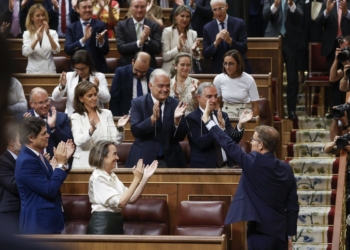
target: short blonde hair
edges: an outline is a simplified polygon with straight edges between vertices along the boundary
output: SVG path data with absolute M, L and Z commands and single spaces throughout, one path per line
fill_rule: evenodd
M 34 23 L 33 24 L 32 19 L 34 15 L 34 14 L 37 10 L 41 10 L 44 12 L 47 24 L 48 22 L 49 24 L 49 19 L 48 14 L 46 10 L 42 4 L 35 4 L 30 7 L 30 8 L 27 15 L 25 25 L 27 30 L 29 31 L 31 37 L 32 36 L 35 34 L 36 30 Z

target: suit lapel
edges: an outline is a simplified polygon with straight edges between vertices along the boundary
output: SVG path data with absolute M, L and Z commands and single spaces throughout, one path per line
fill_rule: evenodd
M 164 133 L 165 128 L 169 126 L 170 128 L 171 126 L 171 121 L 175 120 L 173 119 L 175 118 L 171 117 L 171 114 L 174 115 L 174 112 L 171 112 L 172 108 L 172 102 L 169 97 L 164 101 L 165 105 L 163 113 L 163 122 L 162 129 Z
M 137 39 L 137 37 L 135 27 L 133 20 L 133 18 L 129 18 L 128 20 L 127 18 L 127 27 L 129 30 L 129 32 L 130 38 L 127 40 L 132 41 L 136 41 Z M 127 33 L 126 35 L 128 35 Z
M 133 88 L 133 78 L 132 65 L 129 65 L 126 69 L 126 78 L 124 83 L 125 85 L 125 91 L 126 89 L 125 96 L 126 94 L 125 99 L 128 100 L 132 100 Z
M 200 109 L 199 107 L 196 111 L 197 118 L 199 121 L 200 126 L 201 130 L 201 135 L 209 133 L 208 132 L 208 130 L 205 125 L 202 121 L 202 116 L 203 114 L 201 110 Z
M 76 32 L 76 36 L 75 36 L 77 40 L 84 36 L 82 28 L 82 23 L 81 25 L 80 18 L 76 23 L 76 29 L 75 27 L 74 32 Z

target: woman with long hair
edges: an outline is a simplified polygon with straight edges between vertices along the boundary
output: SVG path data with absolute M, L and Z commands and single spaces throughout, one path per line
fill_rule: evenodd
M 88 81 L 82 81 L 75 87 L 74 102 L 74 112 L 71 116 L 73 138 L 76 145 L 76 149 L 73 158 L 73 168 L 89 168 L 90 166 L 88 162 L 88 156 L 94 142 L 101 140 L 110 140 L 119 145 L 124 139 L 124 125 L 129 121 L 129 116 L 124 116 L 118 120 L 117 128 L 115 125 L 112 114 L 110 110 L 98 108 L 97 103 L 98 99 L 97 96 L 99 89 L 95 84 Z
M 249 74 L 244 71 L 245 67 L 244 60 L 242 56 L 238 50 L 230 50 L 224 54 L 223 67 L 223 73 L 217 75 L 214 79 L 214 85 L 216 86 L 218 94 L 218 103 L 224 112 L 228 113 L 230 118 L 239 117 L 243 110 L 248 108 L 253 110 L 253 115 L 255 116 L 259 115 L 257 100 L 259 99 L 259 95 L 258 91 L 257 86 L 253 77 Z
M 162 35 L 162 42 L 163 62 L 162 69 L 168 72 L 170 71 L 174 57 L 180 52 L 188 53 L 196 59 L 199 60 L 200 56 L 198 45 L 199 45 L 199 41 L 197 38 L 197 32 L 190 29 L 191 13 L 189 7 L 185 5 L 180 5 L 175 11 L 173 19 L 173 25 L 164 29 Z
M 110 93 L 108 87 L 107 81 L 103 73 L 96 72 L 95 68 L 94 63 L 90 54 L 85 50 L 77 50 L 71 58 L 71 64 L 74 70 L 73 72 L 62 72 L 60 77 L 58 86 L 55 87 L 52 94 L 52 101 L 60 101 L 66 93 L 67 97 L 66 112 L 69 117 L 71 116 L 74 110 L 73 106 L 74 94 L 75 89 L 78 83 L 82 81 L 89 81 L 95 84 L 99 89 L 99 91 L 97 95 L 98 99 L 98 107 L 103 109 L 103 104 L 110 102 Z
M 23 41 L 22 52 L 23 56 L 28 57 L 28 62 L 26 70 L 26 73 L 56 73 L 56 67 L 53 58 L 53 54 L 58 54 L 60 51 L 60 46 L 58 40 L 58 35 L 56 31 L 49 29 L 48 20 L 49 22 L 48 14 L 45 8 L 40 4 L 33 4 L 29 10 L 26 19 L 26 26 L 27 30 L 23 34 Z

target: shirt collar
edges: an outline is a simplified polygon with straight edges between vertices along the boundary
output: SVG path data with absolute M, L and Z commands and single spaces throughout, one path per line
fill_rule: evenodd
M 8 149 L 7 150 L 12 156 L 16 161 L 17 159 L 17 155 L 13 153 L 13 152 Z
M 156 102 L 162 102 L 158 100 L 153 97 L 152 93 L 150 94 L 151 96 L 154 104 Z M 164 106 L 166 100 L 165 100 L 161 103 L 163 103 Z
M 110 173 L 112 174 L 109 174 L 103 169 L 96 168 L 95 172 L 96 171 L 97 171 L 99 175 L 105 176 L 108 180 L 114 179 L 116 176 L 117 175 L 113 172 Z
M 224 23 L 226 28 L 227 28 L 228 16 L 226 12 L 226 16 L 223 22 Z M 217 20 L 216 20 L 218 25 L 220 25 L 221 22 Z
M 137 21 L 133 18 L 133 22 L 135 26 L 136 24 L 137 23 L 141 23 L 143 26 L 145 18 L 143 19 L 139 22 Z
M 92 21 L 91 17 L 88 21 L 83 21 L 81 18 L 79 19 L 82 26 L 84 26 L 83 23 L 85 22 L 89 22 L 91 25 L 91 19 Z
M 38 157 L 40 154 L 40 153 L 33 149 L 27 146 L 26 147 L 36 154 Z

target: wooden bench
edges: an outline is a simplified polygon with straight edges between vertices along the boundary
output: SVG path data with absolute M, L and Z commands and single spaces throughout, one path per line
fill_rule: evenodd
M 160 250 L 174 250 L 178 249 L 195 250 L 226 250 L 226 239 L 224 235 L 215 237 L 193 236 L 162 236 L 116 235 L 22 235 L 18 237 L 24 239 L 24 240 L 33 241 L 48 249 L 54 245 L 55 249 L 98 250 L 116 250 L 114 249 L 131 250 L 139 249 L 146 250 L 151 250 L 155 249 Z

